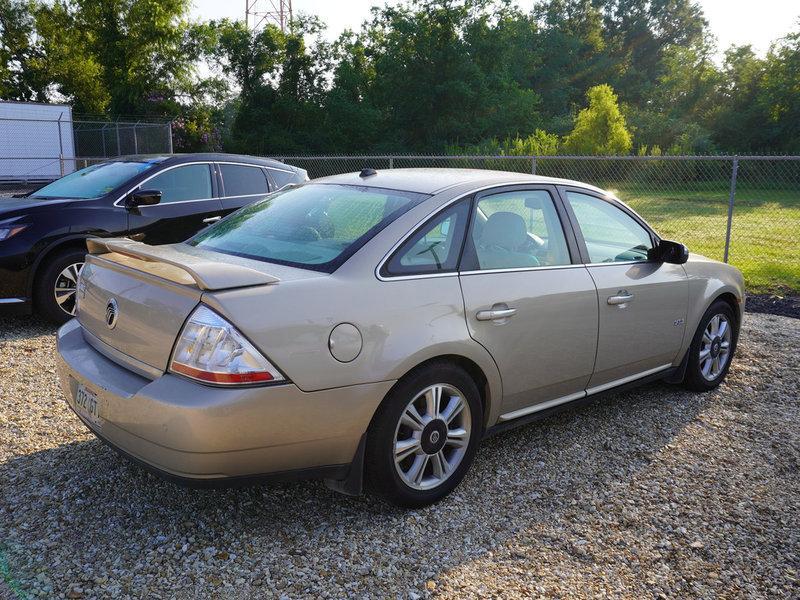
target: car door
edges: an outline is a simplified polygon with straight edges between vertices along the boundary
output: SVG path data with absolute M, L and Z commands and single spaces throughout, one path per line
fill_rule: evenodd
M 598 313 L 596 289 L 587 269 L 581 264 L 576 241 L 568 225 L 567 216 L 554 188 L 549 186 L 525 186 L 488 191 L 477 196 L 460 269 L 460 279 L 470 335 L 491 353 L 500 370 L 504 393 L 501 420 L 507 420 L 583 396 L 594 366 L 597 337 Z
M 588 392 L 592 393 L 669 367 L 676 357 L 683 340 L 688 299 L 688 281 L 683 266 L 648 260 L 648 250 L 654 247 L 657 239 L 635 214 L 621 204 L 586 190 L 563 188 L 567 208 L 575 224 L 575 229 L 584 260 L 597 288 L 599 303 L 599 325 L 597 359 Z
M 222 214 L 220 199 L 215 194 L 215 187 L 211 163 L 192 163 L 169 167 L 142 182 L 137 188 L 143 190 L 159 190 L 162 194 L 160 203 L 154 205 L 140 206 L 128 209 L 128 237 L 150 244 L 174 243 L 186 240 Z
M 217 170 L 220 176 L 221 188 L 222 215 L 226 215 L 242 207 L 265 197 L 270 191 L 265 169 L 255 165 L 248 165 L 240 163 L 217 163 Z

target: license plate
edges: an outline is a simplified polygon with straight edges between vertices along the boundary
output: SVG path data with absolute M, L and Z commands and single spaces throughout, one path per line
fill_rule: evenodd
M 78 386 L 74 401 L 74 407 L 77 413 L 98 428 L 102 427 L 102 419 L 100 415 L 100 403 L 96 394 L 81 384 Z

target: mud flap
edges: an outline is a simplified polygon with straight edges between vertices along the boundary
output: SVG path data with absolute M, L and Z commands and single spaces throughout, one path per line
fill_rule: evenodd
M 325 486 L 334 491 L 351 496 L 360 496 L 363 492 L 364 459 L 367 433 L 364 433 L 361 438 L 354 457 L 346 477 L 340 480 L 330 479 L 324 479 Z

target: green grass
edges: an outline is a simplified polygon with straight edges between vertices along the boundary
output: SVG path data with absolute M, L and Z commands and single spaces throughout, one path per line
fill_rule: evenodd
M 796 186 L 756 187 L 740 185 L 737 189 L 732 225 L 729 261 L 743 272 L 749 293 L 800 293 L 800 190 Z M 684 184 L 680 187 L 674 184 L 607 184 L 605 188 L 611 190 L 643 216 L 663 237 L 685 243 L 691 251 L 719 260 L 723 260 L 728 207 L 729 183 L 723 181 Z

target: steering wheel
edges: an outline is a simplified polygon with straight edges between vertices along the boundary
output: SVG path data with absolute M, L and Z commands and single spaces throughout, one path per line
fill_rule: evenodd
M 307 225 L 302 225 L 296 229 L 293 236 L 296 240 L 301 241 L 316 241 L 320 240 L 322 236 L 319 231 L 315 228 Z

